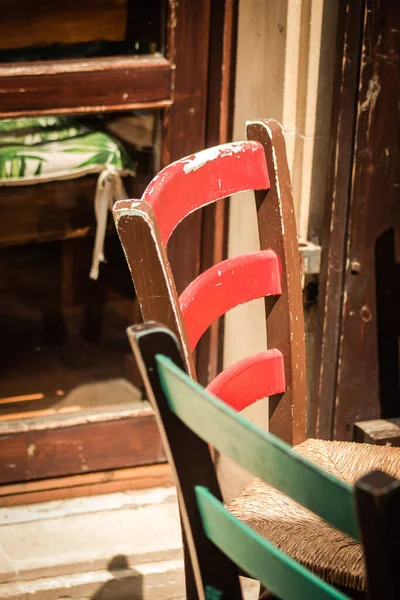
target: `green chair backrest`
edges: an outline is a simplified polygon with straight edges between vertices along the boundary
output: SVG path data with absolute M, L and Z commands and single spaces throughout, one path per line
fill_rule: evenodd
M 399 555 L 398 535 L 389 533 L 391 526 L 400 531 L 399 504 L 400 482 L 381 472 L 369 473 L 352 486 L 336 478 L 293 451 L 291 447 L 271 434 L 264 431 L 209 393 L 185 373 L 177 339 L 166 329 L 153 323 L 129 328 L 128 335 L 157 418 L 167 455 L 175 474 L 186 543 L 190 553 L 189 586 L 191 576 L 198 590 L 190 590 L 187 597 L 209 600 L 238 600 L 242 598 L 238 576 L 239 570 L 260 581 L 272 593 L 283 600 L 343 599 L 348 597 L 322 580 L 231 514 L 223 504 L 209 449 L 209 443 L 245 468 L 356 540 L 367 540 L 367 563 L 368 579 L 371 571 L 374 591 L 369 598 L 381 598 L 381 579 L 386 581 L 387 597 L 396 598 L 396 562 Z M 385 495 L 388 499 L 387 507 L 382 499 Z M 378 554 L 384 555 L 383 563 Z
M 177 417 L 198 436 L 241 465 L 355 539 L 359 538 L 353 487 L 329 474 L 293 451 L 291 447 L 271 434 L 264 431 L 209 393 L 165 356 L 157 355 L 156 359 L 162 385 L 170 408 Z M 203 486 L 196 486 L 195 491 L 205 533 L 213 543 L 245 572 L 262 582 L 268 589 L 281 598 L 338 599 L 346 597 L 288 556 L 230 513 L 221 502 Z M 224 597 L 214 590 L 214 598 Z

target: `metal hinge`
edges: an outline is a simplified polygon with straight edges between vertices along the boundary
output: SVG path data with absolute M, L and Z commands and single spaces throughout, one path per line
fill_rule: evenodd
M 299 242 L 300 266 L 301 275 L 307 275 L 318 274 L 320 271 L 321 247 L 311 242 L 302 240 L 300 238 Z

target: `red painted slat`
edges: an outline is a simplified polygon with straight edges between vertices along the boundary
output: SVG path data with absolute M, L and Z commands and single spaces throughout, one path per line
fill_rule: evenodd
M 203 334 L 213 322 L 234 307 L 257 298 L 281 294 L 281 264 L 279 258 L 273 250 L 265 250 L 225 260 L 202 273 L 184 290 L 179 299 L 181 309 L 188 336 L 191 352 Z
M 276 394 L 282 393 L 286 390 L 285 381 L 283 356 L 278 349 L 271 349 L 249 357 L 236 362 L 221 373 L 209 384 L 207 390 L 215 395 L 232 407 L 239 411 L 260 399 Z
M 189 214 L 200 208 L 217 200 L 241 192 L 251 190 L 268 190 L 270 186 L 269 181 L 264 150 L 260 143 L 251 141 L 226 144 L 207 149 L 175 162 L 164 168 L 152 181 L 141 198 L 152 206 L 159 224 L 162 238 L 165 245 L 176 226 Z

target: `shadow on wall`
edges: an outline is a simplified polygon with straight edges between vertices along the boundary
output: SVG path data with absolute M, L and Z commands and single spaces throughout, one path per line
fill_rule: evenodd
M 106 583 L 93 595 L 91 600 L 140 600 L 144 597 L 143 588 L 143 576 L 129 566 L 126 556 L 122 555 L 117 555 L 112 558 L 107 567 L 108 571 L 112 574 L 113 578 Z

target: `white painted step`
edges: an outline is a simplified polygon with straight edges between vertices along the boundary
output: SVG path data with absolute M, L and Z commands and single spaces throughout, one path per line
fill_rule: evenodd
M 5 600 L 183 600 L 185 596 L 180 525 L 175 488 L 156 488 L 156 489 L 127 492 L 0 509 L 0 599 Z M 246 600 L 257 598 L 257 584 L 246 579 Z
M 167 595 L 157 593 L 153 598 L 178 598 L 184 591 L 180 526 L 175 490 L 171 488 L 159 488 L 150 490 L 144 490 L 0 509 L 0 598 L 47 600 L 92 598 L 96 600 L 103 600 L 109 596 L 108 589 L 121 588 L 122 598 L 137 599 L 147 598 L 141 588 L 155 585 L 164 588 Z M 131 595 L 126 595 L 127 581 L 132 589 Z M 113 592 L 113 600 L 119 600 L 120 592 L 115 597 Z

